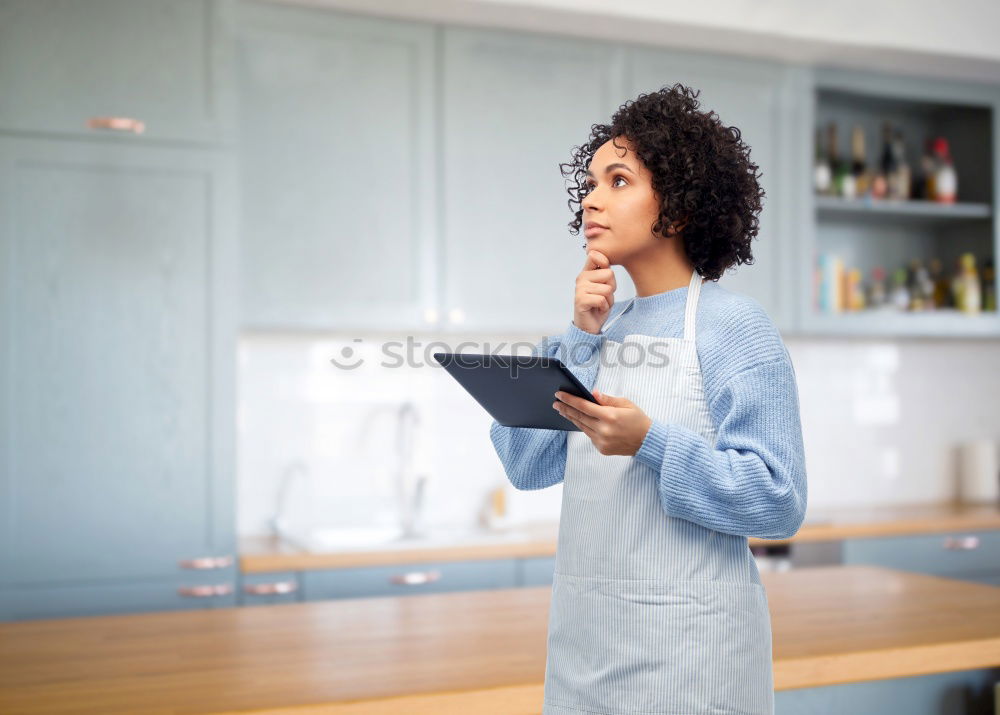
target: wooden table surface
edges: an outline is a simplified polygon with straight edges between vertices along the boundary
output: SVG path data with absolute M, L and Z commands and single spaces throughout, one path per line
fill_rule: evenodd
M 217 609 L 0 623 L 0 713 L 130 712 L 198 713 L 273 709 L 324 703 L 329 705 L 300 712 L 363 713 L 540 712 L 550 588 L 544 587 Z M 802 569 L 762 574 L 772 616 L 774 684 L 777 690 L 1000 666 L 1000 588 L 872 567 L 852 566 Z
M 412 545 L 402 549 L 389 546 L 322 552 L 306 551 L 270 537 L 243 537 L 239 544 L 240 570 L 252 573 L 395 565 L 412 563 L 554 556 L 556 550 L 558 523 L 540 523 L 521 527 L 492 539 L 483 538 L 474 543 L 428 546 Z M 749 539 L 750 546 L 837 541 L 852 538 L 884 537 L 936 533 L 962 533 L 970 531 L 1000 529 L 1000 505 L 991 504 L 932 503 L 928 504 L 840 508 L 823 510 L 810 510 L 799 532 L 790 540 Z

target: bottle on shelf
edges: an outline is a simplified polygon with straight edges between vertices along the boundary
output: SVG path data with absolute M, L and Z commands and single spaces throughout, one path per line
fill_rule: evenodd
M 846 158 L 841 158 L 837 144 L 836 122 L 830 122 L 828 129 L 828 154 L 833 173 L 833 195 L 846 198 L 854 198 L 854 181 L 850 169 L 850 165 Z
M 890 298 L 891 303 L 897 310 L 904 311 L 908 309 L 910 304 L 910 293 L 907 287 L 907 273 L 905 268 L 899 267 L 893 272 L 893 286 Z
M 912 259 L 910 266 L 910 276 L 911 282 L 909 286 L 911 292 L 910 308 L 915 311 L 930 310 L 934 309 L 934 285 L 928 270 L 919 259 Z
M 864 292 L 862 284 L 862 274 L 860 268 L 852 267 L 846 273 L 846 294 L 845 298 L 846 302 L 845 309 L 849 311 L 858 311 L 863 310 L 866 306 Z
M 872 271 L 872 279 L 869 291 L 869 296 L 868 303 L 871 307 L 876 309 L 886 306 L 887 302 L 887 293 L 885 279 L 886 276 L 885 271 L 881 266 L 876 266 Z
M 824 313 L 840 313 L 843 303 L 842 293 L 843 283 L 843 262 L 838 256 L 828 253 L 820 253 L 817 258 L 817 268 L 818 283 L 817 292 L 817 308 Z
M 883 199 L 890 197 L 890 185 L 895 181 L 896 169 L 895 157 L 892 150 L 892 126 L 888 121 L 884 121 L 882 131 L 882 154 L 876 175 L 872 183 L 872 198 Z
M 978 313 L 981 309 L 981 298 L 979 277 L 975 265 L 975 256 L 970 253 L 963 253 L 959 259 L 960 270 L 956 277 L 954 287 L 956 303 L 959 310 L 964 313 Z
M 919 200 L 930 200 L 929 193 L 933 189 L 931 184 L 934 170 L 934 161 L 931 147 L 932 141 L 930 137 L 926 137 L 923 150 L 916 169 L 913 173 L 911 184 L 911 198 Z
M 830 159 L 822 144 L 822 129 L 816 128 L 814 174 L 814 189 L 817 194 L 822 195 L 830 195 L 832 187 L 832 177 L 833 173 L 830 163 Z
M 943 266 L 941 260 L 937 258 L 933 258 L 929 260 L 929 276 L 932 286 L 932 304 L 935 309 L 948 308 L 953 307 L 949 283 L 944 273 Z
M 957 174 L 954 168 L 947 139 L 943 137 L 936 137 L 933 143 L 933 150 L 936 166 L 934 177 L 934 200 L 943 203 L 955 203 L 957 193 Z
M 997 311 L 996 278 L 994 261 L 992 257 L 985 259 L 982 277 L 982 288 L 981 292 L 982 302 L 982 310 L 993 312 Z
M 902 131 L 897 129 L 894 134 L 891 145 L 894 165 L 894 173 L 889 179 L 889 198 L 907 201 L 910 197 L 910 168 L 905 156 L 905 146 Z
M 867 196 L 870 192 L 871 176 L 867 167 L 864 139 L 864 132 L 862 126 L 855 124 L 852 130 L 852 154 L 851 173 L 853 180 L 854 195 L 859 198 Z

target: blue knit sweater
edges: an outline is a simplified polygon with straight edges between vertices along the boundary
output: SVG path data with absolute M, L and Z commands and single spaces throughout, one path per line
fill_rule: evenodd
M 807 507 L 807 484 L 796 380 L 790 357 L 775 325 L 756 301 L 711 281 L 702 285 L 696 320 L 696 344 L 708 406 L 717 432 L 715 444 L 683 426 L 655 420 L 634 458 L 656 470 L 660 502 L 665 513 L 723 533 L 770 539 L 790 538 L 799 530 Z M 521 490 L 541 489 L 564 481 L 567 431 L 502 426 L 493 420 L 490 438 L 513 486 Z M 682 338 L 687 286 L 636 299 L 633 307 L 607 329 L 607 338 L 620 342 L 629 334 Z M 606 337 L 581 330 L 571 321 L 564 335 L 551 337 L 535 346 L 534 353 L 558 356 L 590 391 L 594 388 L 601 360 L 590 359 Z M 607 321 L 620 314 L 629 301 L 616 300 Z

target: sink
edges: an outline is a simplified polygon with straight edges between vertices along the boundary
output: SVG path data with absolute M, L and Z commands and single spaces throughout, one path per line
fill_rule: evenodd
M 478 543 L 510 542 L 531 539 L 530 535 L 520 531 L 504 531 L 467 527 L 431 527 L 410 536 L 404 536 L 400 527 L 332 527 L 303 530 L 285 530 L 282 534 L 283 539 L 299 548 L 312 552 L 323 552 L 349 550 L 412 549 Z

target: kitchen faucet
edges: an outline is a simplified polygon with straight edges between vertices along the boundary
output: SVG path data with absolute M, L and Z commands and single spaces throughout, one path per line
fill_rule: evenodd
M 396 451 L 397 461 L 394 484 L 401 531 L 399 538 L 404 539 L 419 535 L 418 524 L 422 506 L 427 476 L 423 474 L 417 478 L 412 495 L 407 495 L 407 481 L 408 473 L 412 466 L 416 431 L 421 422 L 416 405 L 410 400 L 405 400 L 395 409 L 396 423 Z M 390 405 L 381 405 L 371 410 L 365 418 L 362 427 L 362 436 L 361 447 L 367 442 L 368 426 L 375 416 Z

